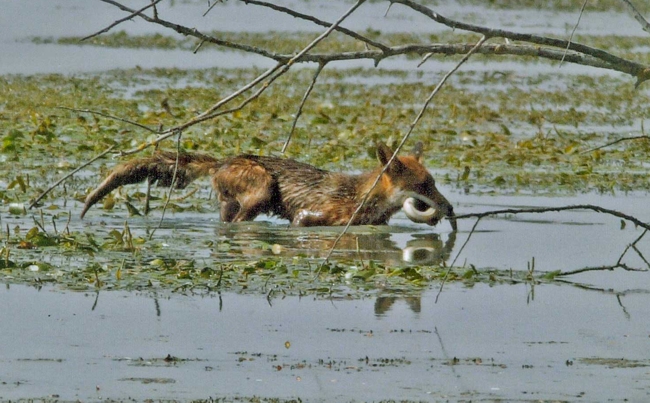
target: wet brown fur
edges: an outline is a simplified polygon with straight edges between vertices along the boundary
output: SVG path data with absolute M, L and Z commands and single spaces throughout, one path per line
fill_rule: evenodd
M 221 220 L 227 222 L 249 221 L 261 214 L 275 215 L 290 220 L 294 226 L 345 225 L 349 221 L 362 199 L 394 152 L 385 145 L 379 143 L 377 153 L 382 165 L 375 170 L 357 175 L 329 172 L 295 160 L 266 156 L 243 155 L 219 160 L 204 154 L 184 153 L 179 154 L 176 176 L 176 188 L 183 188 L 199 177 L 210 176 L 221 206 Z M 453 209 L 447 200 L 437 190 L 432 176 L 421 163 L 421 146 L 417 146 L 413 155 L 397 157 L 385 172 L 352 224 L 386 224 L 392 215 L 400 209 L 409 192 L 413 192 L 431 199 L 446 216 L 453 216 Z M 109 176 L 92 192 L 87 196 L 81 218 L 95 204 L 114 189 L 123 185 L 142 182 L 147 179 L 161 186 L 171 186 L 176 164 L 176 153 L 161 151 L 148 158 L 136 159 L 117 166 Z M 440 218 L 435 218 L 428 224 L 435 225 Z

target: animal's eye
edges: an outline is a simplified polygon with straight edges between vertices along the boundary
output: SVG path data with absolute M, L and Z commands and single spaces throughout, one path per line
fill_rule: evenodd
M 416 185 L 418 188 L 427 189 L 435 187 L 435 182 L 433 178 L 428 178 L 423 181 L 419 183 Z

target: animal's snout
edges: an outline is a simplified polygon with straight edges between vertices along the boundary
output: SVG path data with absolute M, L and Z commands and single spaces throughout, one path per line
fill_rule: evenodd
M 454 213 L 453 206 L 441 195 L 439 193 L 435 200 L 429 199 L 425 202 L 423 197 L 410 197 L 406 199 L 403 205 L 403 208 L 407 216 L 411 221 L 419 223 L 425 223 L 429 225 L 435 225 L 444 217 L 449 219 L 452 228 L 455 232 L 457 229 L 457 224 Z

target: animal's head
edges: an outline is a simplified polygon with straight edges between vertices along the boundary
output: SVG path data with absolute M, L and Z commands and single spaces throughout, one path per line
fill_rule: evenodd
M 423 148 L 422 143 L 417 143 L 411 155 L 396 157 L 387 168 L 385 174 L 393 190 L 393 197 L 399 198 L 399 203 L 403 203 L 404 210 L 408 218 L 415 222 L 435 225 L 445 216 L 449 220 L 454 231 L 457 227 L 453 207 L 445 197 L 437 190 L 434 179 L 422 163 L 422 154 Z M 379 143 L 377 149 L 377 156 L 382 165 L 387 166 L 394 152 L 385 144 Z

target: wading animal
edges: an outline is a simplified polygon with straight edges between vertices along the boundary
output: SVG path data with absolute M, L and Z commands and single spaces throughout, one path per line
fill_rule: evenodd
M 456 226 L 452 204 L 436 189 L 434 178 L 422 164 L 422 144 L 417 144 L 412 155 L 396 157 L 381 177 L 376 187 L 371 190 L 373 183 L 394 152 L 386 145 L 380 142 L 377 148 L 377 157 L 382 165 L 372 171 L 354 175 L 326 171 L 294 160 L 268 156 L 243 155 L 221 159 L 198 153 L 180 153 L 161 151 L 150 157 L 132 160 L 117 166 L 99 186 L 87 196 L 81 217 L 85 215 L 88 209 L 117 187 L 147 180 L 160 186 L 170 186 L 176 169 L 175 187 L 183 188 L 199 177 L 210 176 L 220 204 L 221 220 L 225 222 L 249 221 L 261 214 L 275 215 L 288 220 L 295 226 L 323 226 L 346 225 L 359 205 L 365 194 L 371 191 L 363 207 L 352 220 L 353 225 L 371 224 L 376 225 L 387 224 L 390 217 L 403 207 L 406 214 L 412 221 L 435 225 L 444 217 L 448 217 L 454 230 Z

